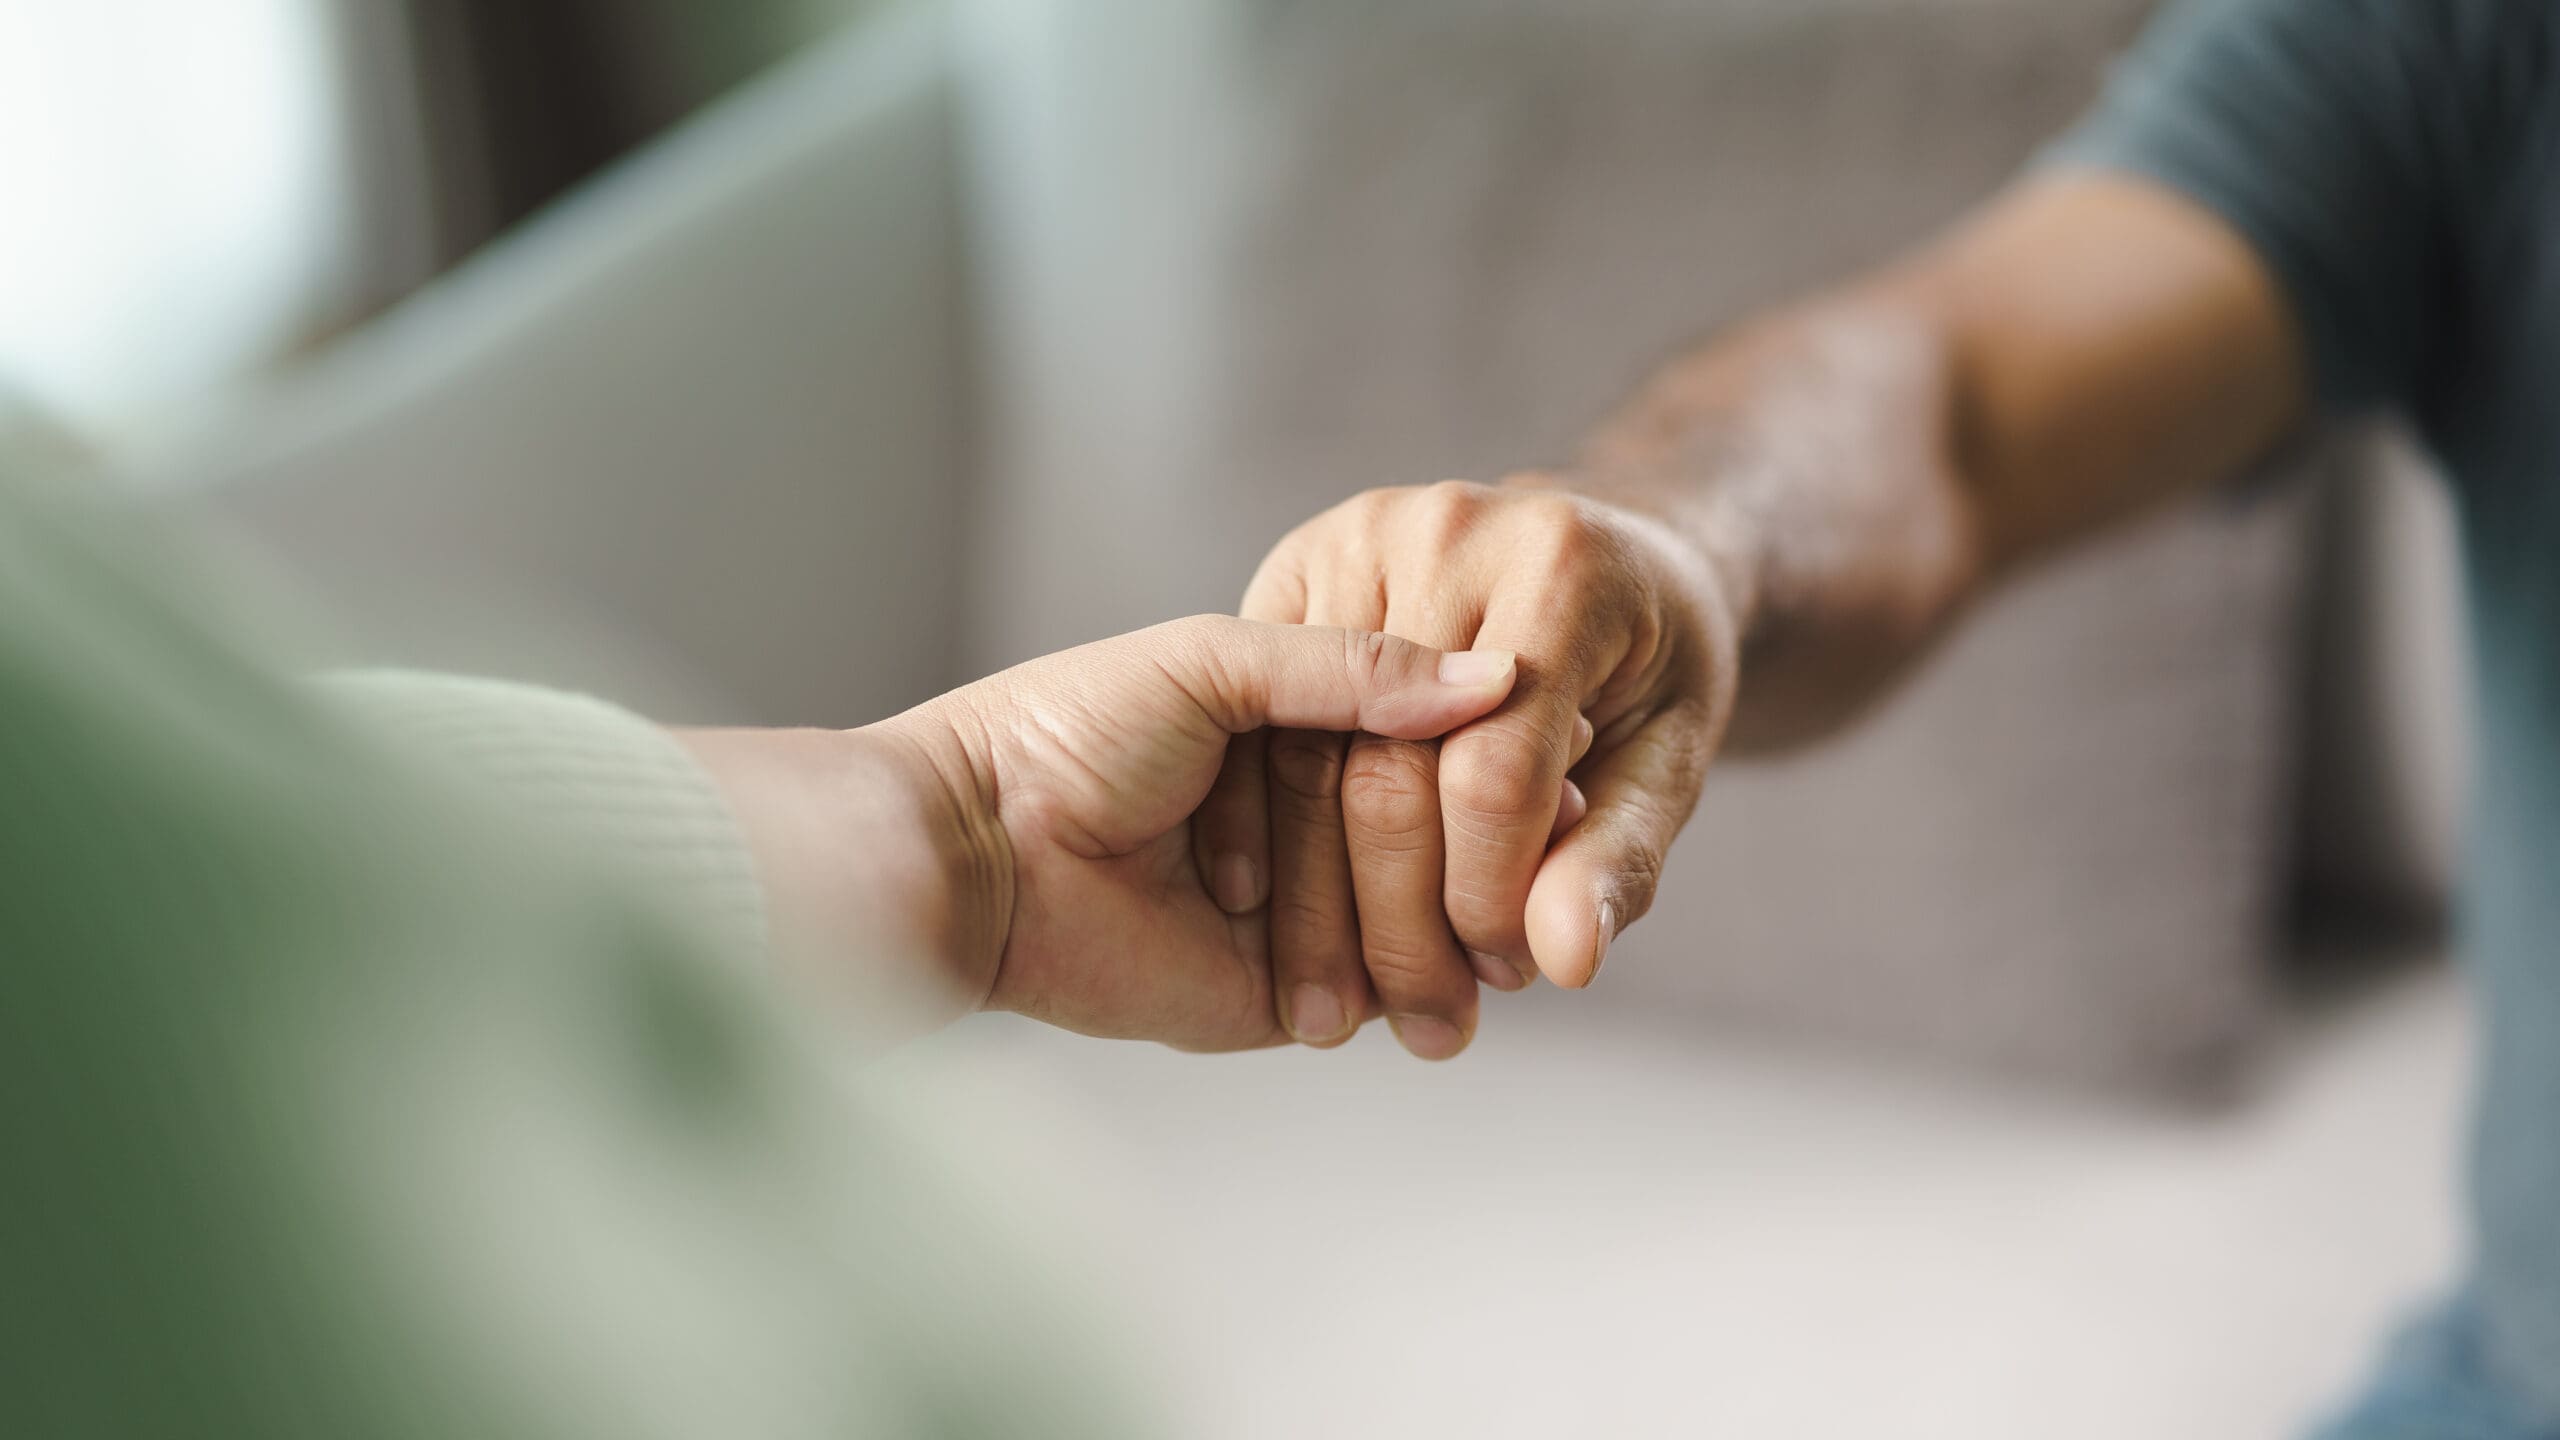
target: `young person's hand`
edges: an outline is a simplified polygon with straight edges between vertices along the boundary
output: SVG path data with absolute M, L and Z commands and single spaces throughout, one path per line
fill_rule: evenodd
M 801 953 L 901 952 L 926 958 L 951 1008 L 1011 1009 L 1086 1034 L 1154 1039 L 1192 1050 L 1229 1050 L 1281 1043 L 1264 915 L 1231 913 L 1213 901 L 1196 859 L 1191 822 L 1235 738 L 1272 725 L 1426 740 L 1492 711 L 1512 689 L 1513 657 L 1489 651 L 1449 654 L 1378 634 L 1200 616 L 1052 655 L 958 690 L 885 722 L 852 732 L 699 731 L 682 735 L 728 791 L 756 849 L 777 919 Z M 1345 1033 L 1366 1015 L 1346 1012 Z

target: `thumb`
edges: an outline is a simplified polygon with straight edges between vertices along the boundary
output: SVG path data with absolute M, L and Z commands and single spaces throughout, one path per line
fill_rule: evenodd
M 1530 890 L 1523 922 L 1534 960 L 1550 982 L 1572 989 L 1592 983 L 1616 935 L 1644 913 L 1653 901 L 1670 847 L 1695 805 L 1712 748 L 1714 729 L 1695 706 L 1672 706 L 1649 721 L 1617 749 L 1589 764 L 1581 777 L 1589 812 L 1554 843 L 1541 865 Z
M 1237 735 L 1266 726 L 1371 733 L 1401 739 L 1430 739 L 1496 709 L 1509 693 L 1516 677 L 1516 657 L 1501 651 L 1444 652 L 1385 634 L 1326 627 L 1267 624 L 1223 616 L 1203 616 L 1162 626 L 1164 671 L 1225 731 Z

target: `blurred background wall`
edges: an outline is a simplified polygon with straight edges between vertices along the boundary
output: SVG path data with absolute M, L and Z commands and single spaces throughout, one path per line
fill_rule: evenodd
M 0 5 L 0 191 L 8 208 L 0 232 L 0 371 L 63 411 L 97 424 L 167 404 L 276 354 L 341 305 L 361 248 L 352 199 L 352 152 L 339 92 L 340 60 L 316 0 L 248 0 L 203 7 L 177 0 L 113 0 L 89 6 Z

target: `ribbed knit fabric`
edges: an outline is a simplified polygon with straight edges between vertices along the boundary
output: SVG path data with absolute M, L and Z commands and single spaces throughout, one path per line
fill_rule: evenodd
M 760 887 L 745 840 L 711 779 L 662 728 L 619 707 L 594 698 L 514 682 L 401 670 L 365 670 L 327 676 L 323 693 L 393 738 L 404 751 L 485 790 L 498 806 L 622 868 L 639 886 L 718 927 L 717 942 L 730 953 L 762 953 L 767 934 Z

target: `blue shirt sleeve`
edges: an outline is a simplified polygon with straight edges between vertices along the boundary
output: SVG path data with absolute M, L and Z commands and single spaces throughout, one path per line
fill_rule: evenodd
M 2038 159 L 2039 169 L 2094 167 L 2148 177 L 2197 201 L 2229 222 L 2268 264 L 2291 302 L 2321 409 L 2423 408 L 2454 362 L 2466 308 L 2463 237 L 2499 173 L 2500 117 L 2512 95 L 2510 45 L 2535 7 L 2508 0 L 2176 0 L 2117 66 L 2093 111 Z

